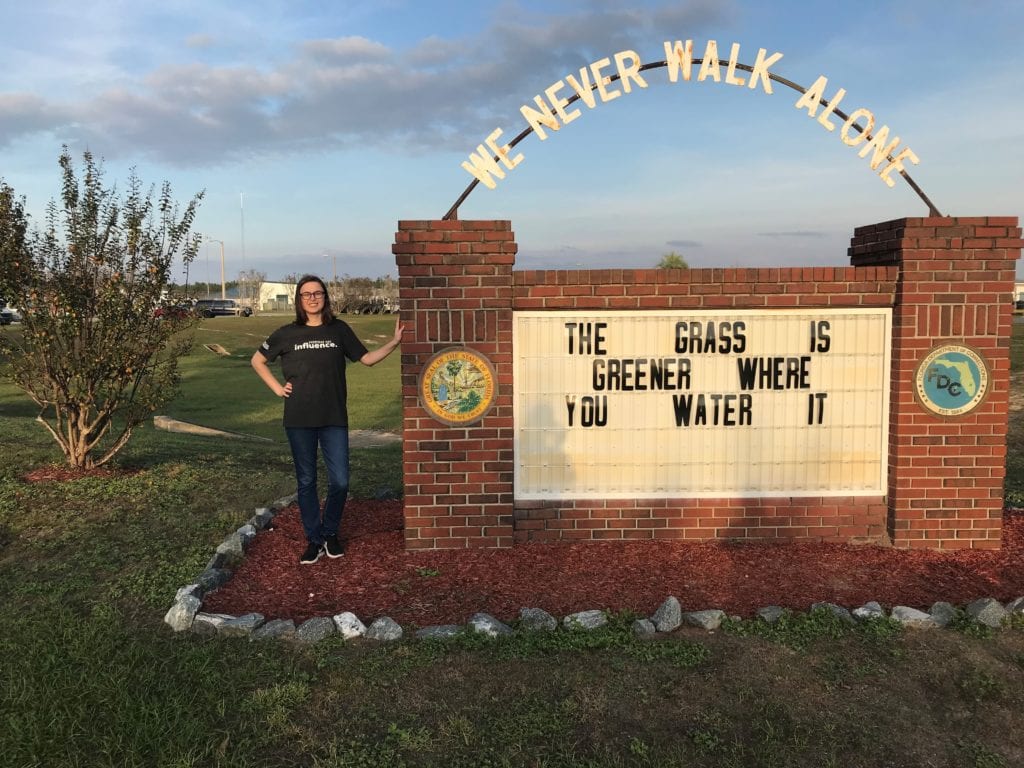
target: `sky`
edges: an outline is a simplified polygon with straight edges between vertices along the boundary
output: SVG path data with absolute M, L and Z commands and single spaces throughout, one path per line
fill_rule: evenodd
M 1022 102 L 1024 4 L 1018 0 L 868 0 L 858 3 L 735 0 L 627 3 L 592 0 L 437 2 L 426 0 L 294 0 L 36 1 L 0 3 L 0 177 L 25 199 L 36 224 L 59 193 L 61 146 L 102 158 L 106 180 L 123 188 L 132 169 L 146 185 L 168 181 L 181 203 L 204 191 L 194 230 L 209 239 L 190 268 L 191 281 L 219 280 L 220 243 L 229 280 L 243 269 L 259 269 L 271 281 L 310 271 L 328 277 L 397 275 L 391 248 L 399 219 L 441 219 L 474 178 L 461 166 L 495 130 L 504 144 L 529 125 L 519 110 L 551 86 L 596 63 L 632 50 L 642 64 L 665 60 L 664 42 L 692 40 L 698 59 L 715 40 L 721 67 L 672 83 L 665 68 L 652 68 L 617 98 L 597 101 L 545 138 L 530 134 L 510 153 L 523 159 L 489 190 L 480 184 L 459 207 L 459 219 L 510 219 L 519 245 L 516 269 L 651 267 L 670 251 L 681 254 L 692 267 L 844 265 L 854 227 L 929 213 L 924 201 L 897 174 L 892 189 L 841 136 L 841 118 L 829 132 L 792 89 L 773 82 L 773 92 L 728 83 L 727 63 L 735 43 L 739 64 L 755 65 L 759 49 L 783 55 L 768 70 L 808 89 L 824 75 L 826 102 L 844 88 L 840 111 L 865 109 L 920 160 L 906 169 L 943 215 L 1022 215 L 1024 208 L 1024 106 Z

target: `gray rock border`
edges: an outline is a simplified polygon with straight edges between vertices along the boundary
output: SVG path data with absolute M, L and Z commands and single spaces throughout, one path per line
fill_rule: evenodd
M 387 616 L 376 617 L 368 626 L 352 613 L 345 611 L 333 616 L 311 618 L 297 627 L 292 619 L 276 619 L 268 622 L 258 612 L 237 616 L 201 612 L 204 596 L 229 580 L 258 532 L 267 529 L 278 512 L 296 502 L 293 494 L 257 509 L 247 523 L 228 535 L 193 582 L 179 588 L 163 620 L 176 632 L 190 631 L 205 636 L 228 637 L 247 637 L 251 642 L 272 639 L 311 645 L 335 634 L 347 640 L 360 637 L 381 642 L 394 642 L 406 636 L 403 628 Z M 1012 616 L 1024 616 L 1024 595 L 1004 604 L 990 597 L 978 598 L 959 608 L 947 602 L 937 601 L 926 611 L 908 606 L 894 606 L 889 613 L 875 600 L 851 609 L 828 602 L 813 603 L 807 612 L 826 611 L 849 624 L 881 619 L 892 619 L 906 629 L 923 630 L 947 627 L 961 614 L 973 623 L 995 629 L 1005 626 Z M 412 636 L 419 640 L 449 638 L 468 633 L 481 633 L 493 638 L 511 635 L 515 632 L 592 631 L 608 623 L 609 612 L 602 609 L 590 609 L 570 614 L 560 620 L 540 608 L 526 606 L 520 610 L 518 628 L 514 629 L 486 613 L 475 612 L 464 625 L 437 625 L 418 628 Z M 708 632 L 715 632 L 728 617 L 723 610 L 712 608 L 684 611 L 676 597 L 669 596 L 650 617 L 636 619 L 633 624 L 634 635 L 645 637 L 674 632 L 682 626 L 701 628 Z M 757 610 L 755 619 L 772 624 L 794 613 L 778 606 L 765 606 Z

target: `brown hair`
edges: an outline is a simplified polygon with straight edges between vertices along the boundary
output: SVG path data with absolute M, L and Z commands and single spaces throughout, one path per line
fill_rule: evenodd
M 295 300 L 296 322 L 299 325 L 306 325 L 308 321 L 308 315 L 303 305 L 300 292 L 305 284 L 313 282 L 317 283 L 324 294 L 324 301 L 323 308 L 321 312 L 321 320 L 325 325 L 333 321 L 334 317 L 330 301 L 330 295 L 328 290 L 322 279 L 315 275 L 304 275 L 297 282 L 295 293 Z

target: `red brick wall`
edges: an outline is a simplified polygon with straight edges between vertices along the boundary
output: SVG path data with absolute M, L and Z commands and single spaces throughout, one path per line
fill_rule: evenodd
M 400 221 L 393 250 L 398 267 L 402 319 L 411 326 L 402 344 L 403 445 L 406 549 L 510 547 L 512 540 L 513 438 L 512 399 L 512 267 L 517 247 L 508 221 Z M 495 367 L 498 383 L 498 399 L 483 419 L 467 427 L 451 427 L 434 420 L 418 403 L 418 377 L 434 353 L 452 346 L 467 346 L 485 355 Z
M 894 309 L 890 419 L 889 476 L 889 528 L 895 546 L 941 548 L 999 548 L 1001 536 L 1008 408 L 1009 355 L 1016 262 L 1020 257 L 1021 234 L 1016 217 L 905 218 L 856 229 L 849 253 L 854 264 L 895 265 L 901 272 Z M 931 348 L 944 342 L 968 345 L 982 354 L 990 369 L 989 395 L 976 409 L 962 416 L 947 419 L 926 411 L 914 398 L 914 375 L 918 364 Z
M 894 541 L 899 546 L 998 546 L 1006 423 L 1010 296 L 1021 245 L 1015 219 L 906 219 L 856 230 L 850 252 L 854 267 L 748 269 L 512 271 L 517 246 L 508 221 L 401 221 L 393 249 L 398 263 L 403 318 L 414 327 L 402 347 L 406 541 L 407 548 L 495 547 L 526 540 L 675 538 L 705 541 L 720 538 L 876 542 Z M 513 310 L 727 309 L 894 306 L 894 335 L 889 494 L 881 497 L 762 498 L 517 501 L 513 500 L 512 319 Z M 495 366 L 500 389 L 496 406 L 471 427 L 451 428 L 432 419 L 418 402 L 418 376 L 433 353 L 462 344 L 485 354 Z M 973 414 L 952 422 L 928 416 L 913 399 L 912 372 L 922 354 L 941 336 L 982 349 L 993 371 L 992 394 Z

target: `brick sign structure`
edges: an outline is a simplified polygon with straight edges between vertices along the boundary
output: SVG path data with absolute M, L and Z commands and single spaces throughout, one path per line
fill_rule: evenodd
M 400 221 L 393 250 L 398 264 L 402 319 L 410 326 L 402 351 L 406 547 L 410 549 L 504 547 L 531 540 L 673 539 L 738 539 L 892 543 L 900 547 L 1000 547 L 1008 406 L 1009 353 L 1015 268 L 1022 244 L 1017 217 L 929 217 L 901 219 L 856 229 L 849 250 L 851 267 L 514 271 L 516 245 L 509 221 Z M 427 365 L 437 381 L 423 381 Z

